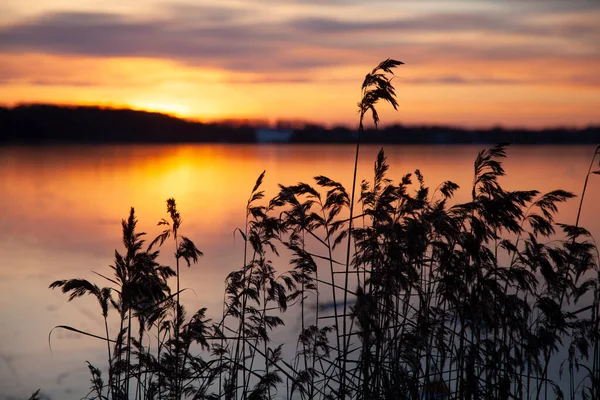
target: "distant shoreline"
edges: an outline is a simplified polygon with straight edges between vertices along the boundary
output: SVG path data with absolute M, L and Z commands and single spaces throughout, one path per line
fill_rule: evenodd
M 13 144 L 31 145 L 36 144 L 115 144 L 224 143 L 337 144 L 351 144 L 356 142 L 357 131 L 344 127 L 327 128 L 319 125 L 289 126 L 281 123 L 276 129 L 246 124 L 192 122 L 164 114 L 124 109 L 108 109 L 96 107 L 67 107 L 51 105 L 29 105 L 10 108 L 0 108 L 0 145 Z M 462 144 L 493 144 L 505 142 L 524 145 L 551 144 L 600 144 L 600 125 L 583 128 L 550 128 L 533 130 L 504 128 L 470 129 L 442 126 L 411 126 L 395 125 L 376 130 L 366 130 L 360 141 L 365 144 L 439 144 L 443 145 Z

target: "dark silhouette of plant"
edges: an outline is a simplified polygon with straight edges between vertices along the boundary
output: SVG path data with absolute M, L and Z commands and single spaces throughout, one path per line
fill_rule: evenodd
M 196 263 L 203 254 L 190 239 L 179 234 L 179 230 L 182 223 L 182 218 L 177 208 L 175 199 L 169 198 L 166 203 L 170 221 L 163 218 L 158 222 L 158 226 L 168 227 L 152 241 L 148 247 L 149 251 L 156 245 L 162 246 L 169 237 L 173 238 L 175 250 L 174 254 L 176 262 L 176 297 L 175 310 L 172 322 L 169 328 L 174 333 L 174 337 L 166 342 L 166 351 L 163 355 L 163 362 L 167 363 L 174 374 L 166 374 L 164 378 L 168 380 L 168 385 L 174 393 L 173 398 L 180 399 L 183 386 L 182 374 L 184 375 L 190 344 L 189 340 L 195 335 L 190 332 L 190 328 L 199 335 L 198 339 L 205 347 L 209 347 L 203 338 L 206 329 L 203 325 L 207 322 L 204 318 L 205 308 L 194 315 L 190 323 L 184 328 L 185 318 L 185 311 L 180 302 L 180 259 L 184 260 L 189 268 L 192 263 Z M 182 337 L 182 329 L 187 329 L 185 337 Z M 167 379 L 172 377 L 173 380 Z
M 342 335 L 346 336 L 347 332 L 347 324 L 348 284 L 348 279 L 350 275 L 350 261 L 352 230 L 354 214 L 354 205 L 360 144 L 361 136 L 364 130 L 363 122 L 365 114 L 370 111 L 376 128 L 379 122 L 379 118 L 375 105 L 381 100 L 388 101 L 396 111 L 398 104 L 396 98 L 395 90 L 388 75 L 393 75 L 392 69 L 404 63 L 391 59 L 386 59 L 366 75 L 361 88 L 362 92 L 362 100 L 358 103 L 359 121 L 359 129 L 356 146 L 356 150 L 352 184 L 352 189 L 350 199 L 350 213 L 348 221 L 348 237 L 346 257 L 346 267 L 344 285 L 342 331 Z M 346 359 L 341 357 L 341 369 L 340 396 L 344 398 Z M 348 351 L 344 346 L 344 352 Z
M 155 305 L 164 302 L 171 293 L 166 280 L 175 274 L 172 268 L 161 266 L 156 262 L 159 253 L 142 251 L 144 240 L 140 239 L 146 234 L 136 232 L 137 221 L 132 207 L 127 220 L 122 220 L 123 236 L 123 243 L 126 251 L 124 255 L 115 250 L 115 263 L 109 267 L 113 270 L 113 278 L 98 274 L 114 286 L 102 288 L 86 280 L 78 279 L 54 281 L 49 288 L 59 288 L 65 293 L 70 293 L 69 301 L 86 294 L 95 296 L 100 304 L 105 323 L 106 337 L 102 338 L 108 343 L 109 381 L 107 385 L 108 396 L 112 398 L 130 398 L 130 381 L 133 376 L 139 375 L 142 364 L 135 364 L 131 356 L 141 356 L 134 347 L 141 348 L 144 329 L 146 320 L 151 320 Z M 115 308 L 119 317 L 119 329 L 114 340 L 110 336 L 107 320 L 110 304 Z M 93 390 L 99 399 L 103 398 L 102 390 L 106 387 L 100 384 L 99 370 L 90 365 L 94 384 Z M 139 318 L 139 340 L 135 340 L 133 318 Z M 102 337 L 82 332 L 67 326 L 58 326 L 98 338 Z M 114 349 L 111 355 L 110 343 L 114 343 Z

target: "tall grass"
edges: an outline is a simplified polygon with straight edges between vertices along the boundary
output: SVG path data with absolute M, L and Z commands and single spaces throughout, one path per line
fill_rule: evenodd
M 379 121 L 375 105 L 380 99 L 398 107 L 390 75 L 400 62 L 387 59 L 365 77 L 359 109 L 359 132 L 352 190 L 325 176 L 316 176 L 313 182 L 279 186 L 279 192 L 267 202 L 261 189 L 264 173 L 259 176 L 247 200 L 245 225 L 236 231 L 245 244 L 239 267 L 227 276 L 221 319 L 209 321 L 203 308 L 189 318 L 180 300 L 180 261 L 190 266 L 202 255 L 191 240 L 180 235 L 181 217 L 174 199 L 167 200 L 168 220 L 160 220 L 166 229 L 146 248 L 132 208 L 122 225 L 124 253 L 116 252 L 110 275 L 99 274 L 105 286 L 81 279 L 59 280 L 49 286 L 69 294 L 69 300 L 88 294 L 97 299 L 105 327 L 104 334 L 85 332 L 64 324 L 59 326 L 106 342 L 107 365 L 89 367 L 92 377 L 89 399 L 268 399 L 273 398 L 326 399 L 483 399 L 600 398 L 599 274 L 597 249 L 588 231 L 579 225 L 579 215 L 573 225 L 556 222 L 558 206 L 575 196 L 567 191 L 509 191 L 501 186 L 506 145 L 481 150 L 475 161 L 469 202 L 452 203 L 459 186 L 448 180 L 431 189 L 418 169 L 396 181 L 390 178 L 383 149 L 375 159 L 372 181 L 362 180 L 357 188 L 357 164 L 365 114 L 371 112 L 376 125 Z M 301 321 L 296 344 L 275 342 L 274 331 L 284 324 L 283 314 L 291 311 Z M 159 265 L 156 257 L 172 237 L 175 267 Z M 279 275 L 273 264 L 281 250 L 290 255 L 288 271 Z M 109 331 L 109 313 L 118 317 L 118 331 Z M 596 149 L 585 183 L 582 199 L 598 153 Z M 561 366 L 560 379 L 553 379 L 553 366 Z

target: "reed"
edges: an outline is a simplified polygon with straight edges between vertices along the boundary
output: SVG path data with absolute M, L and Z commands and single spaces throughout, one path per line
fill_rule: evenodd
M 397 108 L 391 73 L 401 62 L 386 59 L 367 75 L 362 86 L 353 185 L 349 193 L 341 183 L 320 175 L 311 182 L 280 186 L 274 197 L 266 202 L 261 188 L 265 172 L 259 176 L 247 200 L 245 225 L 236 231 L 245 243 L 239 268 L 227 275 L 222 317 L 217 322 L 206 319 L 206 309 L 201 309 L 188 319 L 180 298 L 180 262 L 192 265 L 202 254 L 190 239 L 180 234 L 181 218 L 174 199 L 166 200 L 169 219 L 158 222 L 166 228 L 144 251 L 144 232 L 139 234 L 133 208 L 122 225 L 124 253 L 116 252 L 110 276 L 98 273 L 104 285 L 80 279 L 54 281 L 49 287 L 62 290 L 71 300 L 89 294 L 97 299 L 106 330 L 103 334 L 85 332 L 67 325 L 57 326 L 105 341 L 107 348 L 107 367 L 89 366 L 92 379 L 88 399 L 398 399 L 483 399 L 598 398 L 600 388 L 600 328 L 598 251 L 589 233 L 579 225 L 580 214 L 573 225 L 556 223 L 558 206 L 575 196 L 560 189 L 543 194 L 535 190 L 507 191 L 502 185 L 506 144 L 482 150 L 475 159 L 470 201 L 460 204 L 452 200 L 459 186 L 448 180 L 431 189 L 419 169 L 395 181 L 389 177 L 385 152 L 381 149 L 374 164 L 372 181 L 357 182 L 357 167 L 364 117 L 370 111 L 376 126 L 380 120 L 374 105 L 382 99 Z M 276 342 L 276 330 L 284 324 L 283 313 L 294 312 L 301 321 L 296 344 Z M 169 238 L 173 239 L 175 267 L 158 265 L 157 257 Z M 579 210 L 596 161 L 597 148 L 583 188 Z M 116 313 L 119 329 L 111 333 L 107 319 Z M 550 366 L 561 366 L 560 379 L 551 379 Z M 287 272 L 278 275 L 275 262 L 289 265 Z

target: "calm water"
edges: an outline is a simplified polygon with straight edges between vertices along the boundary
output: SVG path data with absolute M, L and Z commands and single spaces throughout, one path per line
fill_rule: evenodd
M 26 396 L 39 387 L 55 399 L 79 399 L 87 393 L 89 378 L 85 361 L 105 363 L 104 344 L 62 331 L 54 331 L 49 349 L 48 333 L 57 324 L 66 324 L 92 332 L 102 332 L 103 326 L 98 306 L 88 298 L 66 304 L 66 296 L 47 288 L 53 280 L 77 277 L 98 280 L 92 271 L 106 272 L 113 259 L 114 249 L 120 249 L 120 222 L 134 205 L 139 222 L 138 227 L 152 238 L 159 232 L 156 222 L 165 216 L 165 200 L 171 196 L 176 199 L 184 221 L 180 232 L 192 239 L 205 254 L 200 263 L 182 271 L 182 286 L 193 289 L 182 294 L 182 300 L 191 312 L 206 305 L 211 316 L 220 315 L 225 275 L 242 264 L 242 243 L 232 233 L 244 223 L 244 206 L 257 176 L 266 169 L 265 189 L 269 198 L 275 194 L 278 183 L 293 184 L 322 174 L 350 185 L 354 155 L 353 146 L 300 146 L 188 145 L 182 146 L 66 146 L 0 148 L 0 388 L 0 399 Z M 536 189 L 544 191 L 560 188 L 580 193 L 594 147 L 587 146 L 556 147 L 511 147 L 505 165 L 507 172 L 504 186 L 508 189 Z M 468 201 L 473 171 L 472 165 L 480 146 L 385 146 L 391 168 L 389 176 L 396 179 L 419 168 L 432 188 L 445 180 L 453 180 L 463 188 L 458 193 L 456 201 Z M 596 206 L 600 200 L 600 177 L 592 175 L 582 215 L 582 223 L 594 234 L 600 233 L 600 220 Z M 359 179 L 371 179 L 373 162 L 380 146 L 361 149 Z M 577 200 L 561 207 L 560 221 L 575 222 Z M 285 269 L 285 260 L 279 260 L 279 268 Z M 162 262 L 171 262 L 166 251 Z

